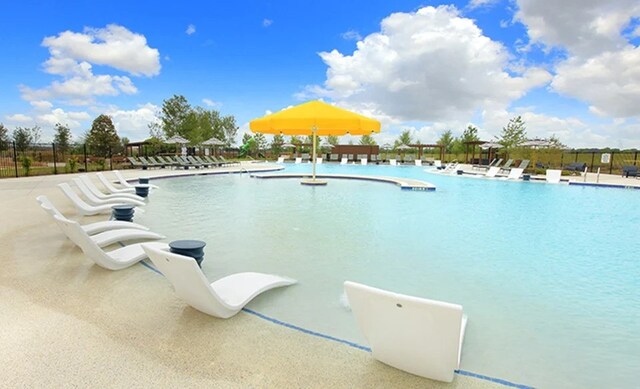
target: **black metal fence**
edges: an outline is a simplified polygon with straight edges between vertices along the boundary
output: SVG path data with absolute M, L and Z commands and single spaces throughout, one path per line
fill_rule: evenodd
M 31 144 L 27 146 L 19 146 L 13 141 L 6 150 L 0 150 L 0 178 L 57 174 L 109 170 L 127 168 L 129 164 L 121 153 L 113 153 L 111 149 L 96 149 L 84 144 L 72 144 L 67 146 L 51 143 Z

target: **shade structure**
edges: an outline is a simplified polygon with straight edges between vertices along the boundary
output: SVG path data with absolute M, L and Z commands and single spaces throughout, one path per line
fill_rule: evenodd
M 313 136 L 312 158 L 313 166 L 312 181 L 302 183 L 317 184 L 315 176 L 316 168 L 316 136 L 362 135 L 369 134 L 380 131 L 380 122 L 356 113 L 319 101 L 311 101 L 250 121 L 250 127 L 251 131 L 260 133 L 290 135 L 309 135 Z
M 180 136 L 176 135 L 166 140 L 165 143 L 174 144 L 188 144 L 190 141 Z
M 285 143 L 280 146 L 283 148 L 294 148 L 297 146 L 291 143 Z
M 485 143 L 480 145 L 480 148 L 484 150 L 489 149 L 500 148 L 504 147 L 500 144 L 495 142 L 487 142 Z
M 223 146 L 221 145 L 224 145 L 224 142 L 214 137 L 211 138 L 201 143 L 203 144 L 201 145 Z

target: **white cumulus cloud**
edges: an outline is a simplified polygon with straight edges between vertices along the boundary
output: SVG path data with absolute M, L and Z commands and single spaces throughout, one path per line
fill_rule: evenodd
M 11 122 L 24 124 L 25 123 L 30 123 L 33 121 L 32 117 L 28 116 L 24 114 L 18 113 L 19 114 L 8 115 L 4 117 Z
M 328 67 L 326 80 L 323 87 L 308 86 L 303 96 L 326 96 L 346 105 L 378 113 L 382 117 L 405 121 L 439 121 L 469 116 L 476 110 L 489 106 L 505 107 L 512 101 L 519 98 L 532 88 L 544 85 L 552 78 L 549 73 L 539 68 L 528 68 L 516 74 L 510 66 L 509 54 L 503 45 L 485 36 L 473 20 L 461 16 L 454 6 L 423 7 L 414 13 L 395 13 L 385 18 L 381 24 L 381 31 L 367 36 L 357 43 L 357 49 L 349 56 L 335 50 L 319 54 Z
M 215 101 L 208 98 L 203 98 L 202 101 L 207 107 L 217 107 L 221 105 L 221 103 Z
M 341 34 L 341 37 L 346 40 L 353 40 L 357 41 L 362 40 L 362 37 L 358 31 L 353 30 L 349 30 Z
M 271 26 L 273 22 L 273 20 L 264 18 L 262 23 L 263 27 L 266 27 L 264 28 Z
M 187 35 L 191 35 L 195 33 L 196 31 L 196 26 L 192 24 L 189 24 L 185 32 Z
M 159 107 L 151 103 L 138 106 L 136 109 L 127 110 L 116 107 L 109 107 L 104 113 L 110 116 L 120 137 L 126 137 L 133 141 L 137 141 L 146 139 L 150 136 L 149 131 L 149 125 L 160 121 L 156 115 L 159 109 Z

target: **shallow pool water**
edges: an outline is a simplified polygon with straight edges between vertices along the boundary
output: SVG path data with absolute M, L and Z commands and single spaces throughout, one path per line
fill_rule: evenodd
M 135 220 L 173 239 L 200 239 L 207 242 L 203 270 L 210 280 L 241 271 L 258 271 L 289 276 L 300 281 L 294 286 L 271 291 L 256 298 L 248 307 L 263 314 L 314 331 L 366 345 L 349 310 L 344 305 L 342 282 L 351 280 L 402 293 L 461 304 L 469 318 L 462 359 L 461 369 L 527 385 L 570 388 L 635 387 L 640 369 L 640 228 L 640 195 L 639 191 L 479 179 L 433 174 L 416 167 L 319 165 L 318 172 L 382 175 L 420 179 L 437 185 L 436 192 L 407 192 L 394 185 L 364 181 L 330 180 L 328 187 L 305 187 L 296 179 L 257 179 L 245 174 L 175 178 L 155 181 L 162 188 L 151 195 L 146 213 Z M 287 165 L 285 172 L 310 172 L 310 165 Z

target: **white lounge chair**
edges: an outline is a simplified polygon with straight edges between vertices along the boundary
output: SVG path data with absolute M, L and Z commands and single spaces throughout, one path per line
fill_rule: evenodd
M 367 158 L 362 158 L 360 159 L 361 165 L 367 165 L 368 161 Z
M 280 164 L 284 163 L 285 158 L 284 156 L 280 156 L 280 158 L 279 156 L 276 163 Z
M 116 176 L 121 185 L 125 188 L 133 188 L 135 191 L 135 185 L 130 184 L 118 170 L 114 170 L 113 172 Z M 151 184 L 147 184 L 149 185 L 151 189 L 158 189 L 159 187 L 155 185 Z
M 422 164 L 422 160 L 420 159 L 416 159 L 415 161 L 414 159 L 415 166 L 421 166 L 419 167 L 423 166 Z
M 454 377 L 454 371 L 459 367 L 462 347 L 467 319 L 463 314 L 462 306 L 454 304 L 399 294 L 348 281 L 343 284 L 348 300 L 357 322 L 372 350 L 372 356 L 379 361 L 412 374 L 440 381 L 451 382 Z
M 100 248 L 109 246 L 115 243 L 121 242 L 125 242 L 133 240 L 151 240 L 164 239 L 165 236 L 146 230 L 131 228 L 120 228 L 107 230 L 91 235 L 86 230 L 80 226 L 90 239 Z M 41 202 L 41 207 L 55 219 L 63 220 L 68 222 L 71 221 L 59 213 L 54 212 L 43 204 Z
M 340 165 L 346 165 L 348 162 L 348 158 L 346 157 L 342 157 L 341 160 Z
M 77 178 L 85 184 L 86 188 L 90 190 L 97 198 L 105 200 L 117 198 L 125 198 L 135 200 L 144 203 L 144 198 L 132 193 L 127 193 L 107 194 L 103 193 L 91 180 L 87 175 L 82 175 Z
M 131 193 L 131 194 L 135 193 L 135 189 L 134 187 L 120 188 L 116 188 L 101 172 L 97 172 L 96 175 L 103 185 L 109 192 L 113 194 L 126 193 Z
M 89 204 L 82 200 L 70 186 L 66 183 L 61 183 L 57 185 L 69 199 L 73 204 L 79 213 L 84 216 L 89 216 L 98 214 L 103 213 L 111 213 L 114 204 L 108 203 L 109 204 L 95 205 Z M 135 207 L 136 212 L 144 212 L 142 209 Z
M 562 170 L 559 170 L 547 169 L 546 172 L 546 182 L 548 183 L 552 183 L 556 184 L 560 183 Z
M 146 231 L 150 230 L 145 226 L 132 222 L 113 220 L 108 220 L 81 225 L 82 228 L 87 234 L 92 235 L 109 230 L 124 229 L 136 229 Z M 53 204 L 46 196 L 42 195 L 35 198 L 40 204 L 43 209 L 52 215 L 58 215 L 61 217 L 65 217 Z
M 84 183 L 78 178 L 74 178 L 73 181 L 80 191 L 91 205 L 107 205 L 130 204 L 140 206 L 144 205 L 144 203 L 140 201 L 122 197 L 118 197 L 109 199 L 101 199 L 94 195 Z
M 197 264 L 196 260 L 190 257 L 172 253 L 165 247 L 143 244 L 142 247 L 153 263 L 165 276 L 173 286 L 177 295 L 194 308 L 209 315 L 221 318 L 229 318 L 238 313 L 245 305 L 262 292 L 275 288 L 295 284 L 295 280 L 274 275 L 250 272 L 233 274 L 218 280 L 210 284 Z
M 126 246 L 107 252 L 101 249 L 86 233 L 77 222 L 62 218 L 55 214 L 54 218 L 67 237 L 74 243 L 92 260 L 101 267 L 111 270 L 119 270 L 128 267 L 148 257 L 139 243 Z M 158 243 L 154 243 L 165 246 L 167 244 Z
M 486 177 L 494 178 L 498 174 L 501 169 L 500 167 L 490 167 L 486 173 L 485 174 Z
M 397 160 L 395 159 L 390 159 L 389 162 L 390 165 L 393 166 L 397 166 Z
M 507 180 L 515 180 L 519 179 L 522 175 L 524 171 L 524 169 L 520 168 L 511 168 L 511 169 L 508 176 L 507 175 Z
M 442 161 L 440 160 L 434 160 L 433 164 L 437 169 L 441 169 L 442 167 Z
M 295 164 L 299 164 L 302 163 L 302 157 L 296 157 L 295 160 Z

